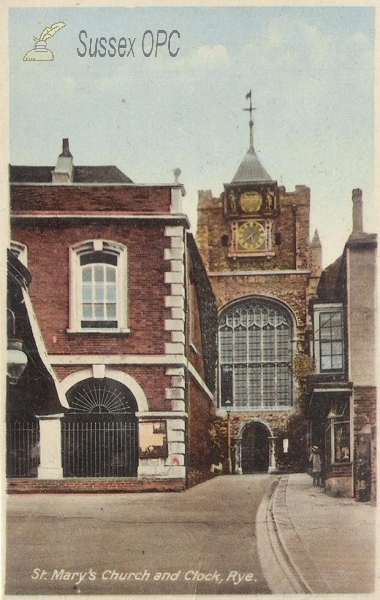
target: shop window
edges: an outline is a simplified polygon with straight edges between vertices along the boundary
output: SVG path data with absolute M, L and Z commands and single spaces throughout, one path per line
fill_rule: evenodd
M 326 442 L 327 458 L 331 458 L 331 463 L 347 463 L 351 461 L 350 452 L 350 432 L 349 411 L 348 400 L 343 400 L 332 405 L 327 417 Z

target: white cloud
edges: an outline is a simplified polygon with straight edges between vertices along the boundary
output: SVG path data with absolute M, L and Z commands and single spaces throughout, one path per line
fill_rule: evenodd
M 227 64 L 228 60 L 228 54 L 227 49 L 225 46 L 218 44 L 219 45 L 209 46 L 205 45 L 195 49 L 189 56 L 189 60 L 193 66 L 202 67 L 207 67 L 212 66 L 223 65 Z

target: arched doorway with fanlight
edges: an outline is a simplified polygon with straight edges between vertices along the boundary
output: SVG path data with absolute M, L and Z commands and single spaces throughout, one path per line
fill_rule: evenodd
M 62 464 L 64 477 L 132 477 L 137 475 L 138 459 L 138 421 L 136 415 L 138 408 L 136 398 L 130 389 L 121 382 L 108 377 L 96 379 L 90 377 L 77 382 L 68 390 L 66 395 L 70 408 L 62 420 Z

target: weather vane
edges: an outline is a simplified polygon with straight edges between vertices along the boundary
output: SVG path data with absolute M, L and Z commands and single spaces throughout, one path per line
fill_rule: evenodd
M 254 125 L 253 119 L 252 112 L 257 109 L 252 107 L 252 94 L 251 89 L 246 95 L 246 99 L 250 99 L 250 104 L 249 108 L 245 108 L 242 110 L 251 112 L 250 113 L 250 119 L 249 123 L 250 131 L 250 148 L 248 148 L 252 151 L 254 150 L 253 143 L 253 123 Z

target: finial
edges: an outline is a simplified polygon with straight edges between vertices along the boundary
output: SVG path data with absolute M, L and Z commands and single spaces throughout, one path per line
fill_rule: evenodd
M 251 112 L 250 113 L 250 119 L 249 123 L 250 131 L 250 146 L 249 150 L 252 151 L 254 150 L 253 141 L 253 126 L 254 124 L 252 114 L 253 110 L 257 109 L 252 107 L 252 94 L 251 89 L 246 95 L 246 99 L 250 99 L 250 104 L 249 108 L 245 108 L 242 110 Z
M 179 177 L 181 174 L 181 170 L 179 168 L 175 168 L 173 171 L 175 177 L 175 181 L 174 183 L 178 184 Z
M 321 246 L 320 238 L 319 237 L 318 231 L 319 230 L 315 229 L 314 235 L 312 239 L 311 246 L 312 247 L 317 247 Z

